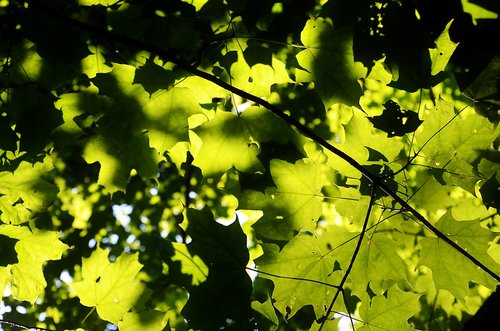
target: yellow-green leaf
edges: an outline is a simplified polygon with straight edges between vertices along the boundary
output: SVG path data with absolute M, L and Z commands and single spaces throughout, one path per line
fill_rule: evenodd
M 113 323 L 118 323 L 123 317 L 134 305 L 146 289 L 144 284 L 136 277 L 143 266 L 138 261 L 138 253 L 132 254 L 128 254 L 122 253 L 114 262 L 110 262 L 108 258 L 108 250 L 104 249 L 98 247 L 89 258 L 84 258 L 82 262 L 82 280 L 71 284 L 75 293 L 79 298 L 82 305 L 92 307 L 96 307 L 98 313 L 101 318 Z

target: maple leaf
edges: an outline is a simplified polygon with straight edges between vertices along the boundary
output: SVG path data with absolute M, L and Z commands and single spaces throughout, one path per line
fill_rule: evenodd
M 436 48 L 429 49 L 431 60 L 431 74 L 435 75 L 444 70 L 447 64 L 459 43 L 456 43 L 451 40 L 449 34 L 449 30 L 454 20 L 451 20 L 446 26 L 443 31 L 435 41 Z
M 256 107 L 250 107 L 242 113 L 237 115 L 229 112 L 216 112 L 215 117 L 209 121 L 194 130 L 201 140 L 202 144 L 200 150 L 195 154 L 193 164 L 201 169 L 205 177 L 219 176 L 234 166 L 237 170 L 245 172 L 252 172 L 263 171 L 264 169 L 257 156 L 259 152 L 259 144 L 272 139 L 276 139 L 280 142 L 285 142 L 288 138 L 289 128 L 263 109 Z
M 8 272 L 8 277 L 3 279 L 11 284 L 11 291 L 16 298 L 20 300 L 25 300 L 33 304 L 38 297 L 42 295 L 47 284 L 44 277 L 42 268 L 46 261 L 60 259 L 62 255 L 69 247 L 61 242 L 57 232 L 41 230 L 31 226 L 32 230 L 26 226 L 17 226 L 4 224 L 0 224 L 0 234 L 14 239 L 18 240 L 14 247 L 17 254 L 18 263 L 10 265 L 6 268 L 2 268 L 4 274 Z
M 321 200 L 319 196 L 324 185 L 328 185 L 329 168 L 324 166 L 323 162 L 307 159 L 299 160 L 294 165 L 282 160 L 273 159 L 270 165 L 271 174 L 277 188 L 268 188 L 265 193 L 250 191 L 245 192 L 240 200 L 240 206 L 244 209 L 261 209 L 264 213 L 263 217 L 253 226 L 262 236 L 279 240 L 288 240 L 293 236 L 294 231 L 314 229 L 317 221 L 322 211 Z
M 383 280 L 390 280 L 394 282 L 406 281 L 406 266 L 403 260 L 396 252 L 398 248 L 395 242 L 379 234 L 375 234 L 369 238 L 365 239 L 357 256 L 350 277 L 353 288 L 353 294 L 361 297 L 366 291 L 368 283 L 373 292 L 378 293 L 387 288 L 380 288 Z
M 389 289 L 385 295 L 378 295 L 372 298 L 370 303 L 363 301 L 359 313 L 364 325 L 357 330 L 415 330 L 408 324 L 407 320 L 419 311 L 419 299 L 420 295 L 414 293 L 401 291 L 395 284 Z
M 352 35 L 350 31 L 346 30 L 334 29 L 330 23 L 324 18 L 309 19 L 301 33 L 301 42 L 308 48 L 302 51 L 296 56 L 300 67 L 296 69 L 296 78 L 297 82 L 307 82 L 314 81 L 317 90 L 322 99 L 324 104 L 327 109 L 336 103 L 342 103 L 350 106 L 354 106 L 358 105 L 359 99 L 363 94 L 357 80 L 366 75 L 366 70 L 361 63 L 355 63 L 352 48 Z
M 492 277 L 481 271 L 471 262 L 464 256 L 438 238 L 425 238 L 420 241 L 422 247 L 422 251 L 420 256 L 419 265 L 425 265 L 432 269 L 432 274 L 436 287 L 440 289 L 446 289 L 465 305 L 465 298 L 469 292 L 469 282 L 473 281 L 493 289 L 496 285 L 496 281 Z M 450 210 L 442 216 L 436 224 L 437 228 L 448 237 L 453 240 L 481 262 L 494 270 L 498 274 L 500 274 L 500 265 L 495 262 L 487 253 L 490 241 L 494 238 L 491 231 L 483 227 L 476 221 L 456 221 L 452 216 Z
M 140 296 L 147 292 L 145 285 L 136 277 L 143 266 L 138 261 L 138 254 L 128 254 L 122 253 L 114 262 L 110 262 L 108 258 L 109 251 L 105 249 L 98 247 L 89 258 L 84 258 L 82 262 L 82 280 L 71 285 L 75 293 L 79 298 L 82 305 L 90 307 L 96 307 L 98 313 L 100 317 L 115 324 L 119 322 L 124 316 L 135 304 Z
M 26 222 L 33 218 L 36 213 L 45 209 L 55 200 L 57 192 L 57 188 L 52 184 L 45 180 L 44 178 L 53 167 L 50 157 L 45 157 L 43 162 L 37 162 L 33 164 L 23 161 L 19 165 L 13 172 L 7 171 L 0 172 L 0 220 L 5 223 L 16 224 L 21 224 Z
M 264 272 L 259 276 L 273 280 L 275 285 L 273 293 L 274 305 L 284 316 L 291 317 L 302 307 L 309 304 L 313 306 L 317 318 L 323 316 L 336 291 L 334 285 L 340 283 L 341 275 L 336 269 L 336 265 L 345 269 L 349 263 L 356 240 L 351 240 L 357 233 L 351 233 L 339 228 L 334 228 L 319 238 L 308 234 L 300 234 L 292 238 L 281 251 L 274 245 L 269 244 L 263 245 L 264 254 L 255 261 L 258 269 Z M 339 299 L 336 308 L 344 309 Z

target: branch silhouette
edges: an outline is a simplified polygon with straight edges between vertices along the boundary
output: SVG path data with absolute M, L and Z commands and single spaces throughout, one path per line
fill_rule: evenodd
M 257 96 L 235 87 L 211 74 L 203 71 L 189 64 L 168 50 L 156 46 L 150 43 L 115 33 L 99 27 L 67 16 L 38 0 L 25 0 L 28 6 L 68 27 L 75 28 L 107 40 L 120 43 L 128 47 L 139 50 L 145 50 L 170 62 L 176 65 L 180 68 L 194 75 L 211 82 L 228 91 L 253 102 L 267 109 L 303 134 L 331 152 L 343 159 L 370 181 L 373 186 L 380 189 L 395 200 L 401 206 L 412 214 L 419 221 L 440 239 L 445 242 L 461 254 L 500 283 L 500 276 L 477 259 L 459 245 L 449 238 L 432 224 L 427 219 L 384 183 L 383 178 L 373 174 L 353 158 L 344 152 L 332 145 L 306 126 L 286 113 L 278 107 L 262 99 Z

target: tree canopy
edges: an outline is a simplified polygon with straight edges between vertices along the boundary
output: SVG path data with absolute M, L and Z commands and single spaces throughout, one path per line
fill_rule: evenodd
M 500 3 L 484 0 L 301 0 L 0 0 L 0 292 L 0 326 L 5 329 L 158 331 L 163 330 L 457 330 L 475 314 L 500 281 L 500 127 Z

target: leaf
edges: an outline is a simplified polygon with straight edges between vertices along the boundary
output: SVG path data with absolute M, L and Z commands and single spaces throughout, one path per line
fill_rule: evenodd
M 268 188 L 264 194 L 259 192 L 251 191 L 245 192 L 240 201 L 240 207 L 244 209 L 261 209 L 264 213 L 263 217 L 252 226 L 261 236 L 276 240 L 289 240 L 298 230 L 313 230 L 322 211 L 320 194 L 324 185 L 329 185 L 328 178 L 328 169 L 324 165 L 323 161 L 316 161 L 308 159 L 299 160 L 294 164 L 275 159 L 270 162 L 271 175 L 278 189 Z
M 337 263 L 344 271 L 350 261 L 356 240 L 350 240 L 357 234 L 348 232 L 339 228 L 334 228 L 326 235 L 319 237 L 301 233 L 291 239 L 280 251 L 276 245 L 272 244 L 263 245 L 264 254 L 255 261 L 258 268 L 262 273 L 258 276 L 271 279 L 275 284 L 273 292 L 274 305 L 284 316 L 291 317 L 304 306 L 312 304 L 317 319 L 324 315 L 336 291 L 334 287 L 328 286 L 329 284 L 334 285 L 339 283 L 341 276 L 339 272 L 335 272 Z
M 459 118 L 452 119 L 455 114 L 452 104 L 441 98 L 437 102 L 436 107 L 432 109 L 426 109 L 422 115 L 425 122 L 422 126 L 424 130 L 418 131 L 415 137 L 418 145 L 424 147 L 422 152 L 437 166 L 446 164 L 449 160 L 458 158 L 470 163 L 477 158 L 479 154 L 479 150 L 488 148 L 498 135 L 499 129 L 495 127 L 485 119 L 477 116 L 472 116 L 470 112 L 463 111 Z M 447 125 L 449 120 L 453 121 Z
M 449 35 L 449 30 L 454 20 L 450 20 L 443 31 L 435 41 L 435 48 L 429 49 L 431 60 L 431 74 L 435 75 L 442 71 L 444 71 L 452 55 L 459 44 L 452 41 Z
M 469 282 L 473 281 L 493 289 L 496 285 L 496 281 L 490 276 L 484 272 L 479 270 L 473 263 L 460 253 L 438 238 L 425 238 L 420 241 L 422 248 L 419 264 L 427 266 L 431 269 L 436 288 L 441 289 L 445 289 L 452 293 L 459 301 L 466 305 L 465 298 L 469 292 Z M 478 221 L 455 221 L 449 211 L 442 216 L 436 224 L 438 229 L 477 259 L 498 274 L 500 274 L 500 265 L 495 262 L 487 253 L 489 247 L 489 243 L 494 237 L 491 231 L 479 225 Z
M 252 309 L 253 309 L 259 313 L 264 317 L 269 320 L 272 324 L 272 325 L 269 330 L 274 331 L 278 329 L 279 325 L 279 321 L 270 297 L 268 297 L 266 301 L 262 303 L 261 303 L 257 301 L 252 301 L 251 305 Z
M 423 121 L 420 120 L 417 113 L 400 108 L 400 106 L 395 102 L 389 99 L 384 105 L 384 110 L 382 115 L 370 118 L 370 120 L 374 125 L 374 127 L 388 133 L 388 137 L 399 136 L 403 136 L 408 133 L 416 131 Z
M 167 323 L 164 312 L 151 310 L 138 313 L 134 312 L 127 312 L 123 317 L 123 319 L 118 322 L 117 325 L 120 331 L 162 331 Z
M 378 294 L 387 288 L 380 288 L 382 281 L 390 280 L 394 282 L 406 282 L 406 266 L 404 262 L 397 252 L 399 248 L 396 243 L 380 234 L 375 234 L 365 239 L 357 256 L 350 277 L 352 283 L 353 289 L 352 293 L 361 298 L 365 292 L 368 285 L 369 284 L 372 291 Z
M 122 253 L 114 262 L 110 262 L 108 258 L 109 251 L 98 247 L 89 258 L 83 258 L 82 263 L 82 280 L 78 282 L 73 282 L 72 287 L 76 296 L 78 296 L 82 305 L 90 307 L 96 307 L 98 313 L 101 318 L 113 323 L 117 324 L 134 305 L 146 289 L 143 283 L 137 278 L 138 274 L 142 267 L 142 264 L 138 262 L 138 254 L 128 254 Z
M 195 155 L 193 164 L 201 169 L 205 177 L 210 177 L 219 176 L 234 166 L 238 170 L 244 172 L 252 172 L 263 171 L 263 167 L 257 157 L 259 150 L 259 143 L 271 140 L 276 139 L 280 142 L 284 142 L 288 139 L 286 134 L 290 132 L 288 127 L 264 110 L 256 107 L 250 107 L 241 114 L 237 115 L 227 112 L 216 112 L 215 117 L 206 123 L 194 130 L 200 138 L 203 143 L 199 152 Z
M 17 149 L 17 145 L 18 137 L 15 132 L 11 127 L 7 118 L 2 116 L 0 119 L 0 149 L 3 150 L 15 151 Z
M 112 132 L 105 132 L 103 131 L 89 140 L 86 145 L 83 152 L 83 156 L 88 164 L 99 162 L 101 166 L 99 172 L 98 183 L 104 186 L 108 192 L 112 193 L 125 190 L 132 169 L 136 169 L 139 175 L 144 178 L 150 178 L 155 177 L 158 171 L 158 165 L 159 159 L 156 151 L 149 147 L 149 142 L 147 136 L 140 134 L 132 135 L 125 139 L 116 139 Z
M 150 146 L 156 149 L 161 156 L 180 141 L 188 141 L 188 118 L 192 115 L 199 114 L 203 114 L 202 110 L 198 103 L 194 101 L 194 96 L 191 89 L 174 87 L 166 91 L 162 90 L 155 93 L 151 96 L 151 100 L 144 108 L 144 112 L 146 116 L 144 127 L 147 129 L 150 142 Z
M 490 208 L 500 209 L 500 203 L 498 197 L 500 192 L 499 191 L 500 183 L 496 177 L 491 177 L 481 186 L 480 191 L 483 201 L 486 207 Z
M 248 310 L 250 306 L 251 282 L 245 269 L 249 258 L 249 254 L 246 245 L 247 239 L 237 220 L 227 226 L 217 223 L 210 212 L 189 209 L 187 213 L 189 224 L 186 232 L 193 240 L 186 246 L 191 256 L 199 256 L 205 265 L 209 268 L 207 277 L 205 281 L 189 288 L 189 299 L 182 311 L 183 316 L 188 320 L 193 328 L 216 329 L 222 326 L 227 319 L 232 319 L 241 330 L 249 328 Z
M 386 295 L 378 295 L 373 297 L 369 305 L 364 301 L 360 308 L 359 314 L 364 324 L 359 330 L 415 330 L 407 323 L 408 319 L 416 314 L 419 310 L 419 299 L 420 295 L 414 293 L 401 291 L 397 286 L 393 286 L 388 290 Z
M 26 226 L 0 224 L 0 234 L 18 240 L 14 246 L 17 254 L 18 263 L 11 265 L 9 275 L 5 280 L 11 284 L 11 293 L 19 300 L 24 300 L 34 304 L 37 298 L 42 296 L 47 283 L 44 278 L 43 271 L 43 267 L 46 261 L 51 260 L 58 260 L 69 247 L 60 241 L 58 232 L 39 230 L 31 226 L 32 230 Z M 2 267 L 3 273 L 9 271 L 9 267 L 5 269 Z
M 323 18 L 309 19 L 301 33 L 301 40 L 303 44 L 307 49 L 300 52 L 296 57 L 300 67 L 296 69 L 296 82 L 301 83 L 314 81 L 315 87 L 322 99 L 326 109 L 337 103 L 341 103 L 350 106 L 358 106 L 359 100 L 363 93 L 357 80 L 366 75 L 366 70 L 361 63 L 355 63 L 352 48 L 352 35 L 350 31 L 333 28 L 330 22 Z
M 96 5 L 109 6 L 115 3 L 115 1 L 113 0 L 79 0 L 79 4 L 83 6 L 92 6 Z
M 208 273 L 209 269 L 200 257 L 196 255 L 192 256 L 188 250 L 187 246 L 183 244 L 171 243 L 175 251 L 175 255 L 172 257 L 172 261 L 179 261 L 181 264 L 181 271 L 183 274 L 192 275 L 192 285 L 198 285 L 206 280 Z
M 43 211 L 54 201 L 58 190 L 55 186 L 44 179 L 44 178 L 53 168 L 50 157 L 45 157 L 43 162 L 37 162 L 33 164 L 23 161 L 19 165 L 13 172 L 4 171 L 0 173 L 0 219 L 2 222 L 16 225 L 24 223 L 32 219 L 36 213 Z
M 89 45 L 89 50 L 93 53 L 81 60 L 82 72 L 86 74 L 88 78 L 93 78 L 99 73 L 106 73 L 112 71 L 112 67 L 109 66 L 105 58 L 105 54 L 103 52 L 103 47 L 91 45 Z
M 488 64 L 470 85 L 464 90 L 464 94 L 475 101 L 474 107 L 478 114 L 487 118 L 492 123 L 498 124 L 500 120 L 500 92 L 499 88 L 500 84 L 500 56 L 494 56 Z

